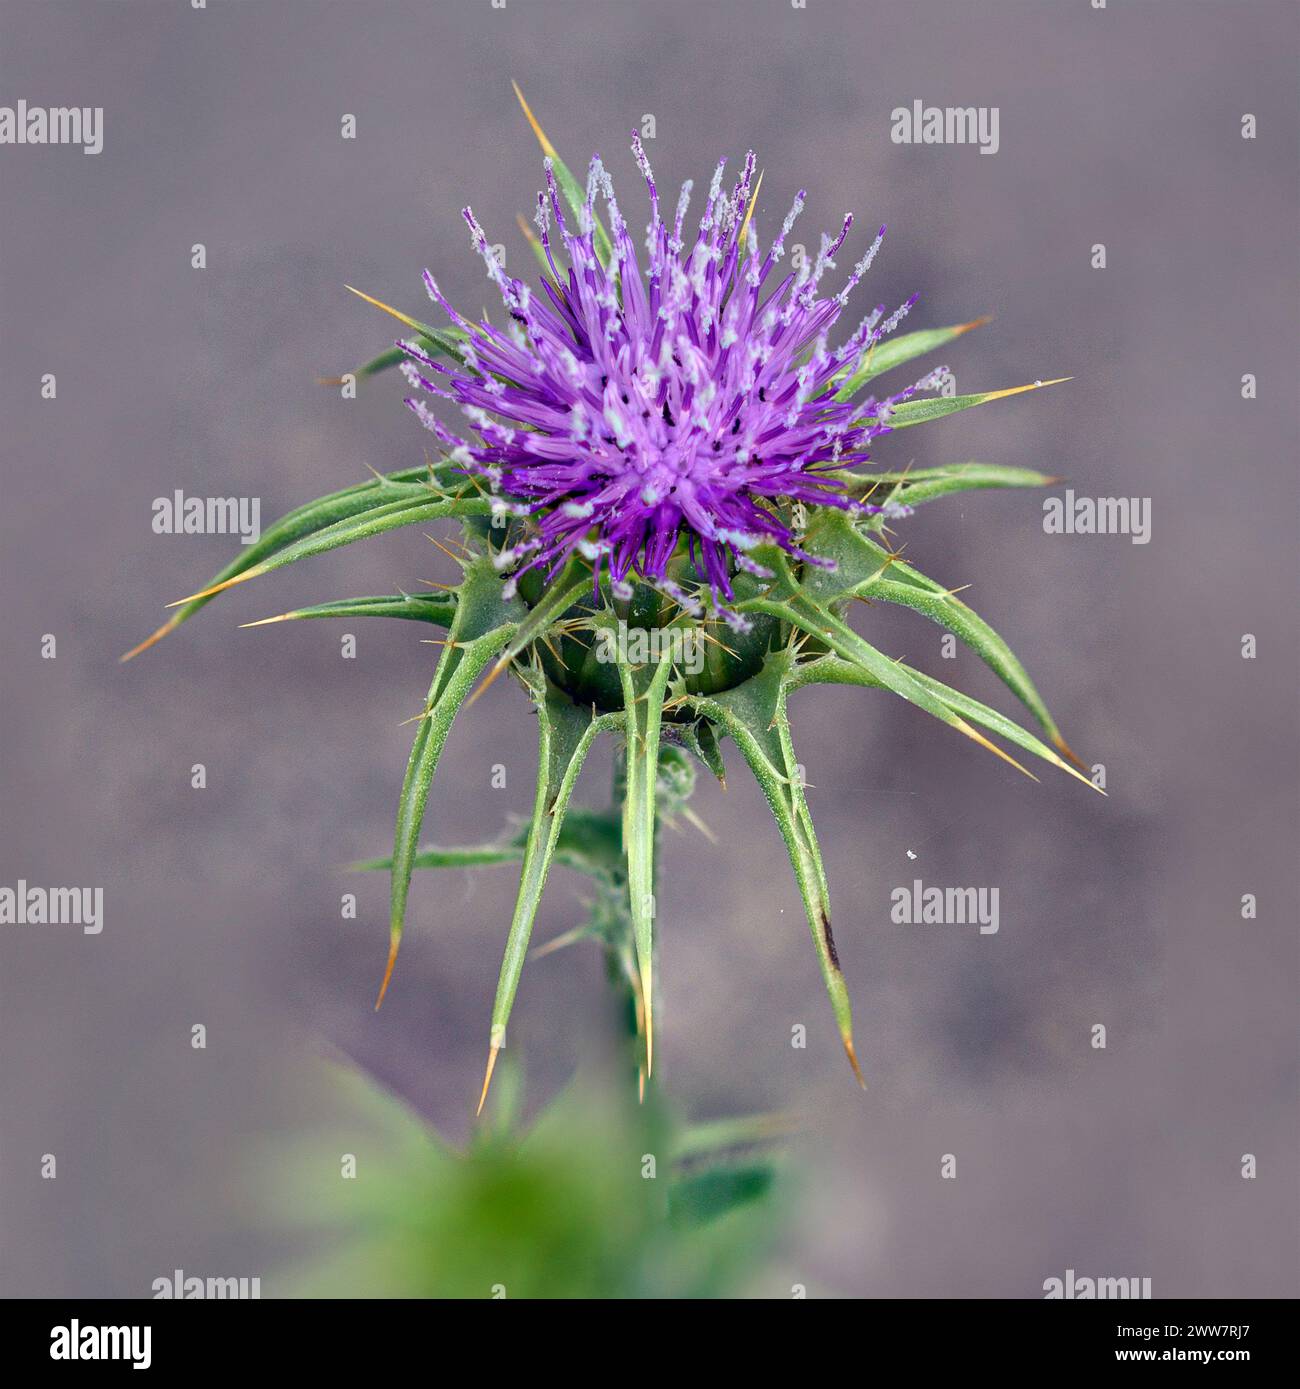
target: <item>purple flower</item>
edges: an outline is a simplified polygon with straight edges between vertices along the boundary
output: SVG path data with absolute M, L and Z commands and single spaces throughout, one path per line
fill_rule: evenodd
M 823 298 L 821 284 L 853 225 L 849 216 L 837 237 L 823 236 L 815 262 L 780 275 L 787 238 L 805 202 L 802 190 L 766 254 L 752 226 L 754 158 L 752 151 L 731 194 L 723 192 L 724 159 L 716 168 L 694 242 L 688 246 L 683 233 L 692 185 L 684 184 L 671 223 L 662 220 L 656 186 L 639 138 L 631 146 L 650 193 L 644 274 L 601 158 L 593 156 L 576 228 L 566 223 L 550 158 L 535 217 L 549 274 L 540 276 L 541 293 L 503 272 L 470 208 L 463 210 L 473 241 L 504 301 L 510 322 L 504 330 L 458 315 L 426 270 L 427 290 L 466 335 L 462 366 L 451 367 L 404 341 L 409 384 L 457 403 L 478 436 L 474 442 L 452 432 L 418 396 L 407 402 L 463 469 L 488 481 L 502 513 L 534 518 L 524 537 L 501 554 L 501 568 L 559 570 L 575 551 L 591 563 L 597 583 L 604 565 L 617 594 L 626 595 L 635 576 L 699 615 L 706 589 L 720 615 L 742 628 L 746 621 L 728 610 L 736 572 L 768 575 L 748 552 L 766 541 L 807 562 L 797 542 L 790 503 L 861 507 L 829 473 L 866 462 L 869 440 L 886 431 L 891 406 L 936 382 L 931 378 L 880 402 L 836 399 L 845 377 L 914 304 L 915 295 L 887 319 L 878 307 L 834 350 L 827 339 L 882 242 L 883 227 L 837 293 Z M 703 584 L 690 593 L 669 578 L 666 567 L 683 540 Z M 606 204 L 612 251 L 604 265 L 597 250 L 596 197 Z

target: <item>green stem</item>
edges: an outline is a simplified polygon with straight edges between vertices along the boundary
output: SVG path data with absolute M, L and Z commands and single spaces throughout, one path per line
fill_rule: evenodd
M 625 1038 L 630 1041 L 634 1068 L 639 1078 L 643 1073 L 641 1010 L 629 965 L 634 960 L 633 929 L 631 917 L 627 909 L 628 893 L 626 873 L 615 869 L 611 906 L 616 924 L 606 941 L 605 952 L 606 970 Z M 627 792 L 626 761 L 615 756 L 611 781 L 612 808 L 622 825 Z

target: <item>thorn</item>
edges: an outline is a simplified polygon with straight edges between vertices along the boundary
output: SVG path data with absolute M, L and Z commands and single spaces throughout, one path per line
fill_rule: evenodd
M 1107 793 L 1082 772 L 1076 769 L 1060 758 L 1054 758 L 1055 764 L 1062 770 L 1106 798 Z
M 753 192 L 737 241 L 737 246 L 743 246 L 753 213 L 755 209 L 765 170 L 760 170 Z
M 181 619 L 179 615 L 175 615 L 166 622 L 140 643 L 119 657 L 119 663 L 126 663 L 158 642 L 170 632 L 180 625 Z
M 433 544 L 456 563 L 463 571 L 467 566 L 467 562 L 463 557 L 458 555 L 445 544 L 429 534 L 425 533 L 425 538 Z
M 524 113 L 545 155 L 553 159 L 559 158 L 557 152 L 541 128 L 530 108 L 517 82 L 512 80 L 512 87 Z
M 383 1001 L 392 976 L 400 942 L 400 933 L 393 933 L 390 942 L 390 948 L 383 978 L 374 1009 L 378 1011 Z
M 652 988 L 652 983 L 649 975 L 642 972 L 642 990 L 644 1005 L 646 1049 L 646 1076 L 653 1075 L 653 1052 L 654 1038 Z
M 590 932 L 588 926 L 579 926 L 561 934 L 542 944 L 532 949 L 529 954 L 529 959 L 536 960 L 585 938 Z
M 537 237 L 522 214 L 517 213 L 516 216 L 517 225 L 530 246 L 540 248 L 541 244 Z
M 448 538 L 447 543 L 462 553 L 467 559 L 472 560 L 477 557 L 475 551 L 460 540 L 453 536 Z
M 1013 757 L 998 747 L 959 716 L 956 716 L 954 726 L 985 748 L 1014 767 L 1035 782 L 1040 781 L 1037 777 Z
M 843 1045 L 854 1074 L 862 1090 L 866 1092 L 867 1086 L 859 1065 L 851 1035 L 846 1033 L 842 1039 Z
M 967 332 L 985 325 L 992 321 L 993 316 L 989 314 L 980 317 L 967 323 L 957 326 L 954 332 L 954 336 L 959 336 Z
M 189 596 L 165 605 L 169 608 L 181 607 L 191 602 L 210 597 L 229 588 L 259 576 L 266 571 L 266 565 L 257 565 L 240 574 Z
M 512 662 L 513 656 L 503 655 L 494 665 L 488 675 L 478 686 L 465 702 L 464 707 L 467 711 Z
M 385 303 L 345 283 L 345 288 L 365 301 L 394 317 L 421 335 L 425 335 L 425 328 L 416 320 Z
M 644 1105 L 646 1082 L 646 1073 L 644 1068 L 638 1067 L 638 1103 Z
M 717 646 L 729 655 L 736 659 L 740 659 L 737 652 L 728 646 L 718 638 L 706 630 L 701 633 L 707 642 Z
M 295 610 L 255 621 L 239 624 L 240 629 L 256 627 L 267 625 L 298 618 L 299 612 Z
M 1087 765 L 1071 748 L 1060 733 L 1056 732 L 1052 736 L 1053 743 L 1064 756 L 1077 767 L 1083 770 L 1087 770 Z
M 1021 386 L 987 393 L 983 393 L 981 403 L 987 403 L 991 401 L 1065 382 L 1073 379 L 1071 376 L 1049 380 L 1040 380 Z
M 682 808 L 682 816 L 699 831 L 711 844 L 717 844 L 718 840 L 714 833 L 704 821 L 690 806 Z
M 476 1118 L 481 1115 L 488 1092 L 500 1047 L 498 1044 L 491 1044 L 481 1092 L 476 1111 Z

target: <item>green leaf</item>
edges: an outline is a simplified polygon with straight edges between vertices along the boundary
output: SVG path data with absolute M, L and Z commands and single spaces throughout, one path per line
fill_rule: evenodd
M 455 617 L 436 669 L 409 758 L 399 803 L 392 859 L 390 905 L 390 949 L 376 1008 L 382 1003 L 399 949 L 416 848 L 431 785 L 451 724 L 481 671 L 498 653 L 516 629 L 523 608 L 516 599 L 507 604 L 501 597 L 502 584 L 487 556 L 467 566 Z
M 1033 470 L 972 462 L 961 464 L 902 472 L 887 472 L 871 474 L 838 474 L 846 481 L 848 494 L 881 505 L 892 502 L 911 507 L 948 495 L 974 490 L 1050 486 L 1060 479 Z
M 987 739 L 915 679 L 907 667 L 886 656 L 860 636 L 834 613 L 799 592 L 787 603 L 759 600 L 752 607 L 778 617 L 823 642 L 836 654 L 871 674 L 881 684 L 974 741 L 1031 778 L 1032 774 L 1012 757 Z
M 804 545 L 810 553 L 834 560 L 835 570 L 811 568 L 795 595 L 811 609 L 823 610 L 850 598 L 878 599 L 917 610 L 954 634 L 987 664 L 1033 715 L 1057 748 L 1070 758 L 1074 757 L 1027 672 L 1003 638 L 980 616 L 943 587 L 862 533 L 845 513 L 825 508 L 811 523 Z
M 853 1044 L 851 1003 L 833 940 L 828 889 L 822 860 L 793 750 L 786 707 L 785 682 L 794 660 L 788 647 L 770 655 L 759 673 L 736 688 L 715 696 L 690 696 L 688 706 L 709 718 L 736 742 L 765 796 L 785 842 L 804 906 L 812 939 L 844 1049 L 859 1083 L 865 1086 Z
M 776 1170 L 771 1162 L 751 1162 L 715 1166 L 702 1171 L 689 1173 L 676 1179 L 669 1188 L 668 1203 L 669 1220 L 674 1226 L 692 1228 L 703 1226 L 745 1206 L 764 1200 L 770 1193 L 776 1180 Z
M 1004 640 L 975 612 L 951 594 L 940 589 L 924 589 L 913 583 L 902 583 L 882 578 L 870 587 L 866 596 L 910 608 L 921 613 L 954 635 L 978 655 L 1027 708 L 1057 747 L 1068 751 L 1068 747 L 1037 690 L 1023 666 Z
M 1030 753 L 1052 764 L 1095 790 L 1101 790 L 1039 739 L 999 712 L 910 666 L 906 670 L 921 684 L 961 716 L 985 727 Z M 888 688 L 859 665 L 833 656 L 824 656 L 803 665 L 792 675 L 788 686 L 791 690 L 812 684 L 848 684 L 877 688 Z
M 770 1145 L 797 1132 L 799 1127 L 798 1117 L 791 1113 L 770 1112 L 744 1115 L 692 1123 L 680 1131 L 673 1149 L 674 1161 L 707 1161 L 739 1150 Z
M 836 394 L 836 400 L 844 402 L 875 377 L 920 356 L 936 350 L 967 332 L 988 322 L 988 318 L 980 318 L 964 324 L 918 331 L 895 337 L 885 338 L 868 350 L 860 364 L 851 374 L 845 369 L 846 379 Z
M 454 595 L 398 595 L 375 596 L 333 601 L 298 609 L 241 625 L 245 627 L 255 627 L 284 621 L 363 616 L 379 616 L 421 621 L 448 627 L 454 617 L 456 602 Z
M 891 429 L 897 430 L 933 420 L 986 403 L 1062 383 L 1071 379 L 1067 377 L 1035 382 L 1018 387 L 954 397 L 940 397 L 905 401 L 895 407 L 888 413 L 887 422 Z M 864 419 L 877 418 L 868 412 Z
M 359 379 L 364 379 L 381 373 L 398 365 L 404 360 L 408 360 L 407 353 L 395 346 L 385 350 L 370 360 L 352 369 L 350 374 Z M 334 386 L 342 384 L 343 377 L 325 379 L 322 384 Z M 431 344 L 429 339 L 421 337 L 417 341 L 424 350 L 428 351 Z
M 627 861 L 629 897 L 645 1021 L 647 1075 L 653 1071 L 654 889 L 654 866 L 658 772 L 658 755 L 664 698 L 671 669 L 670 644 L 663 642 L 658 660 L 636 668 L 622 659 L 617 663 L 625 704 L 626 758 L 623 834 Z
M 621 824 L 617 818 L 606 812 L 570 807 L 563 821 L 554 849 L 554 862 L 607 884 L 614 882 L 621 872 L 622 858 Z M 413 869 L 467 868 L 521 863 L 529 834 L 527 825 L 507 842 L 477 846 L 445 847 L 430 846 L 417 851 L 412 861 Z M 349 866 L 354 871 L 389 871 L 392 866 L 391 856 L 360 861 Z M 622 715 L 611 716 L 619 723 Z
M 479 1108 L 481 1113 L 498 1052 L 506 1043 L 506 1030 L 527 952 L 533 925 L 558 842 L 572 789 L 594 739 L 600 732 L 622 723 L 622 715 L 610 714 L 598 717 L 575 706 L 564 694 L 548 684 L 535 666 L 532 677 L 539 724 L 539 760 L 536 796 L 524 847 L 521 876 L 492 1011 L 489 1056 Z
M 465 358 L 458 345 L 468 337 L 461 329 L 438 330 L 427 328 L 414 334 L 411 341 L 430 357 L 444 356 L 463 366 Z M 367 362 L 353 369 L 350 374 L 358 379 L 370 378 L 399 365 L 410 358 L 402 348 L 394 346 L 385 350 Z M 321 384 L 332 385 L 341 385 L 343 377 L 328 379 Z
M 160 628 L 121 659 L 125 661 L 146 649 L 175 629 L 210 601 L 226 581 L 235 578 L 299 539 L 345 519 L 401 499 L 414 500 L 430 496 L 430 482 L 438 483 L 450 475 L 448 463 L 435 467 L 421 466 L 379 476 L 320 498 L 294 509 L 265 529 L 257 541 L 246 547 L 223 569 L 217 573 L 203 591 L 207 596 L 188 601 Z
M 436 519 L 490 515 L 491 507 L 488 497 L 475 495 L 463 498 L 426 500 L 408 498 L 382 505 L 327 526 L 280 550 L 261 563 L 170 606 L 185 606 L 298 561 L 386 532 Z

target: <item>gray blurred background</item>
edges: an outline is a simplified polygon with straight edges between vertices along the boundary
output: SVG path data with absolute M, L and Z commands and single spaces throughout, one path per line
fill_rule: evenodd
M 309 602 L 450 579 L 451 563 L 413 529 L 245 585 L 127 667 L 116 659 L 230 557 L 228 537 L 154 535 L 151 501 L 174 492 L 261 497 L 263 523 L 308 498 L 420 459 L 425 437 L 387 375 L 349 401 L 317 384 L 391 342 L 391 324 L 342 289 L 345 281 L 425 317 L 423 266 L 470 312 L 491 297 L 458 213 L 467 200 L 518 269 L 527 254 L 513 219 L 532 207 L 540 156 L 509 89 L 514 77 L 571 165 L 601 150 L 634 224 L 644 215 L 625 132 L 653 113 L 649 154 L 663 190 L 753 146 L 766 172 L 758 223 L 771 236 L 798 186 L 810 190 L 803 240 L 857 212 L 853 249 L 882 220 L 891 233 L 852 309 L 922 294 L 910 327 L 996 317 L 944 353 L 962 392 L 1069 374 L 1069 384 L 880 441 L 875 457 L 889 467 L 979 459 L 1063 473 L 1081 494 L 1150 497 L 1153 538 L 1045 535 L 1039 494 L 976 494 L 935 503 L 898 527 L 912 560 L 966 595 L 1013 643 L 1080 754 L 1107 769 L 1108 801 L 1048 769 L 1036 786 L 899 701 L 866 691 L 810 691 L 794 705 L 871 1092 L 861 1096 L 844 1066 L 779 835 L 733 750 L 728 790 L 702 784 L 696 807 L 720 840 L 668 836 L 661 898 L 663 1083 L 698 1118 L 784 1106 L 808 1112 L 803 1203 L 777 1260 L 754 1279 L 756 1294 L 1039 1297 L 1049 1276 L 1150 1276 L 1155 1296 L 1296 1296 L 1296 418 L 1297 10 L 1293 3 L 862 3 L 714 0 L 304 3 L 2 3 L 0 102 L 105 107 L 104 152 L 0 146 L 0 399 L 4 408 L 2 881 L 103 886 L 105 930 L 0 926 L 0 1291 L 141 1297 L 171 1269 L 275 1276 L 279 1236 L 246 1220 L 242 1153 L 329 1116 L 308 1059 L 322 1043 L 357 1058 L 457 1141 L 468 1135 L 514 883 L 508 868 L 416 880 L 404 953 L 382 1014 L 370 1011 L 385 951 L 386 879 L 339 872 L 353 858 L 386 852 L 411 730 L 436 652 L 415 623 L 236 625 Z M 521 693 L 503 680 L 456 725 L 431 799 L 426 841 L 488 839 L 531 804 L 535 733 Z M 611 1041 L 599 959 L 579 947 L 528 966 L 510 1034 L 536 1108 Z M 1001 931 L 890 923 L 890 890 L 913 881 L 1000 888 Z M 1000 151 L 890 143 L 890 111 L 915 101 L 1000 108 Z M 871 607 L 857 620 L 879 645 L 1006 708 L 993 677 L 969 654 L 942 660 L 937 627 Z M 581 886 L 557 869 L 537 924 L 540 941 L 575 923 Z M 609 751 L 588 769 L 579 796 L 602 803 Z M 359 919 L 340 920 L 340 893 L 360 893 Z M 356 631 L 358 659 L 340 658 L 341 631 Z

